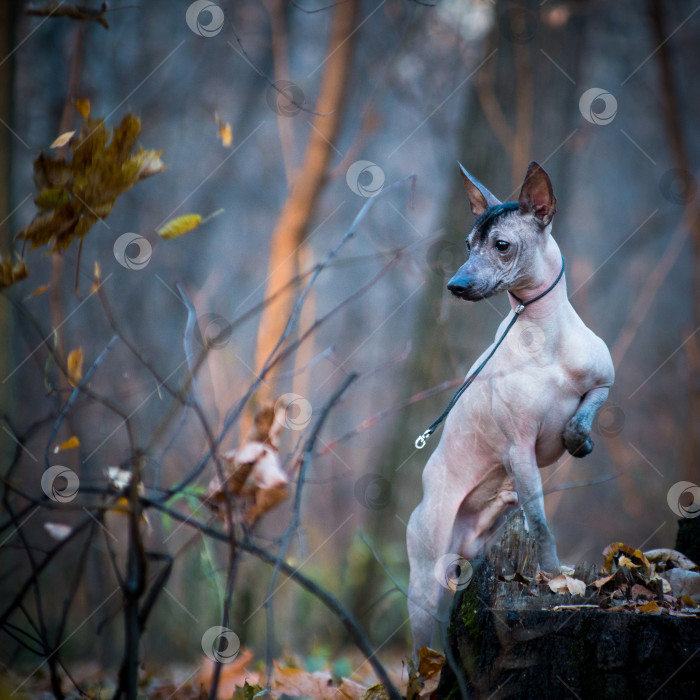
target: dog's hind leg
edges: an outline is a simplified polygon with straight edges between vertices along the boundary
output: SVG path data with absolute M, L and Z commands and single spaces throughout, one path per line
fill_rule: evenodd
M 410 574 L 408 596 L 408 610 L 413 639 L 413 655 L 416 662 L 421 646 L 431 646 L 434 627 L 441 597 L 445 590 L 440 577 L 435 571 L 436 565 L 441 557 L 449 552 L 452 542 L 454 525 L 461 501 L 460 491 L 446 482 L 437 483 L 424 473 L 424 497 L 410 517 L 407 528 L 407 545 L 410 568 Z

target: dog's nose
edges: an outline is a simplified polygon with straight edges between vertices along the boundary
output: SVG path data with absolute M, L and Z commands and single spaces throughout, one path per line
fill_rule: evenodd
M 454 276 L 447 285 L 447 289 L 452 293 L 457 296 L 462 296 L 466 292 L 469 285 L 468 280 L 462 277 Z

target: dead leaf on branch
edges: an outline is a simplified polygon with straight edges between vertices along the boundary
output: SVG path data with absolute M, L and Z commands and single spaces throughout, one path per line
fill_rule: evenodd
M 227 467 L 227 472 L 224 476 L 225 483 L 222 483 L 218 475 L 212 479 L 206 492 L 201 499 L 218 518 L 227 521 L 226 499 L 228 494 L 233 500 L 236 512 L 247 524 L 252 524 L 263 515 L 273 509 L 289 495 L 288 489 L 289 477 L 281 467 L 278 452 L 279 439 L 283 424 L 276 416 L 274 403 L 264 405 L 256 414 L 255 421 L 244 443 L 238 448 L 222 455 Z
M 3 260 L 5 261 L 0 260 L 0 289 L 10 286 L 16 282 L 26 278 L 28 275 L 28 270 L 25 261 L 20 257 L 14 265 L 11 259 Z
M 96 222 L 108 216 L 118 197 L 138 182 L 163 170 L 165 166 L 160 158 L 162 151 L 140 148 L 134 151 L 141 131 L 140 119 L 132 114 L 126 114 L 118 126 L 107 130 L 103 119 L 91 119 L 88 100 L 76 100 L 76 107 L 85 118 L 79 132 L 67 132 L 54 141 L 52 148 L 67 145 L 70 156 L 54 156 L 41 153 L 34 162 L 34 181 L 38 192 L 35 203 L 39 211 L 29 225 L 19 232 L 18 237 L 31 243 L 32 249 L 49 244 L 51 252 L 65 250 L 75 238 L 82 239 Z

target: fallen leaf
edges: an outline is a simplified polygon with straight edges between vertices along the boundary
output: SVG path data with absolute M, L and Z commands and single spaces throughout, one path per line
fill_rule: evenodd
M 637 611 L 644 613 L 659 613 L 660 609 L 658 603 L 655 601 L 650 601 L 641 606 L 637 607 Z
M 64 450 L 73 449 L 79 447 L 80 443 L 77 436 L 73 436 L 57 446 L 53 450 L 54 454 Z
M 413 672 L 409 675 L 409 679 L 406 691 L 406 696 L 407 700 L 427 700 L 432 697 L 436 693 L 440 678 L 440 674 L 445 662 L 445 657 L 438 652 L 424 645 L 419 651 L 419 659 L 417 672 Z
M 594 581 L 592 585 L 599 589 L 606 584 L 612 580 L 616 576 L 613 574 L 609 575 L 601 578 L 595 581 Z
M 202 216 L 198 214 L 188 214 L 173 219 L 169 221 L 157 230 L 158 235 L 167 240 L 178 237 L 198 227 L 202 222 Z
M 247 669 L 253 659 L 253 652 L 247 649 L 241 649 L 233 661 L 222 665 L 217 697 L 221 699 L 240 698 L 240 700 L 249 700 L 262 690 L 260 684 L 260 674 Z M 209 690 L 215 663 L 208 658 L 203 659 L 201 669 L 198 675 L 197 684 Z M 233 695 L 239 690 L 244 691 L 248 685 L 247 694 Z
M 273 689 L 276 694 L 284 694 L 290 696 L 305 696 L 314 700 L 323 700 L 334 696 L 337 689 L 334 686 L 331 674 L 323 671 L 309 672 L 302 669 L 281 667 L 275 661 L 274 685 Z
M 69 383 L 75 388 L 82 378 L 83 359 L 84 361 L 83 351 L 81 347 L 73 350 L 69 353 L 67 360 L 67 370 Z
M 549 587 L 553 592 L 563 594 L 568 592 L 572 595 L 585 595 L 585 590 L 586 586 L 584 582 L 580 580 L 567 575 L 568 574 L 561 574 L 548 582 Z
M 638 565 L 634 563 L 631 559 L 624 555 L 621 555 L 618 560 L 617 564 L 621 567 L 634 568 L 638 568 Z
M 630 590 L 630 596 L 633 600 L 637 600 L 640 598 L 644 598 L 650 600 L 655 599 L 655 594 L 647 588 L 639 584 L 634 584 Z
M 648 560 L 656 565 L 657 569 L 662 571 L 666 569 L 675 567 L 687 570 L 699 571 L 700 567 L 686 556 L 677 550 L 662 548 L 645 552 L 644 554 Z
M 64 133 L 58 136 L 52 143 L 49 147 L 49 149 L 53 149 L 60 148 L 66 145 L 77 131 L 73 130 Z
M 698 607 L 698 604 L 690 595 L 686 594 L 680 597 L 681 602 L 685 605 L 689 607 L 694 608 Z
M 60 541 L 65 539 L 72 533 L 72 527 L 64 524 L 49 522 L 44 523 L 44 528 L 52 538 Z
M 609 573 L 613 573 L 616 565 L 628 567 L 629 568 L 641 567 L 643 569 L 642 573 L 648 577 L 651 573 L 651 565 L 649 561 L 639 549 L 635 549 L 621 542 L 609 544 L 603 551 L 605 559 L 605 570 Z M 623 563 L 619 563 L 621 559 Z
M 337 687 L 336 694 L 332 697 L 339 698 L 346 700 L 361 700 L 367 688 L 367 687 L 348 678 L 341 678 L 341 684 Z
M 700 596 L 700 573 L 681 569 L 675 568 L 664 572 L 662 576 L 667 580 L 671 587 L 673 595 L 677 597 L 682 597 L 683 595 Z

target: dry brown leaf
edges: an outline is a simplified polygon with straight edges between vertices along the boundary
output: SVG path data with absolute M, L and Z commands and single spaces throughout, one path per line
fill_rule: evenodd
M 367 688 L 366 686 L 346 678 L 342 678 L 340 685 L 337 689 L 334 698 L 349 700 L 361 700 Z
M 561 574 L 548 582 L 549 587 L 553 592 L 561 594 L 569 593 L 572 595 L 585 595 L 585 590 L 586 586 L 584 582 L 580 580 L 567 575 L 568 574 Z
M 605 558 L 604 565 L 605 570 L 609 573 L 613 573 L 616 565 L 624 566 L 628 568 L 641 567 L 643 575 L 647 576 L 651 575 L 651 564 L 642 552 L 638 549 L 633 548 L 621 542 L 609 544 L 602 552 Z M 623 559 L 624 564 L 620 564 L 620 559 Z
M 594 581 L 592 585 L 599 589 L 606 584 L 612 580 L 616 576 L 613 574 L 609 575 L 601 578 Z
M 58 136 L 52 143 L 49 147 L 49 149 L 53 149 L 60 148 L 66 145 L 77 131 L 73 130 L 64 133 Z
M 440 678 L 441 671 L 445 661 L 445 657 L 438 652 L 424 645 L 419 651 L 419 659 L 417 673 L 416 675 L 411 674 L 406 691 L 407 700 L 427 700 L 432 697 L 436 693 Z
M 82 348 L 78 347 L 70 352 L 67 359 L 67 370 L 69 383 L 74 387 L 77 386 L 82 378 L 84 356 Z
M 671 587 L 673 595 L 677 597 L 682 597 L 683 595 L 700 596 L 700 573 L 681 569 L 675 568 L 664 572 L 663 577 L 667 580 Z
M 251 664 L 253 657 L 252 651 L 242 648 L 234 660 L 229 663 L 222 664 L 217 698 L 226 699 L 233 697 L 237 687 L 242 688 L 246 682 L 252 685 L 260 683 L 260 673 L 248 670 L 247 666 Z M 202 661 L 201 669 L 198 675 L 197 685 L 203 686 L 207 691 L 210 687 L 215 663 L 206 656 Z
M 630 592 L 630 596 L 632 600 L 637 600 L 641 598 L 644 598 L 648 600 L 652 600 L 656 597 L 654 593 L 644 586 L 636 584 L 631 587 Z
M 310 672 L 298 668 L 280 667 L 275 661 L 274 686 L 274 694 L 283 694 L 291 696 L 305 696 L 314 700 L 325 700 L 335 695 L 336 691 L 331 674 L 322 671 Z
M 4 260 L 0 259 L 0 289 L 10 286 L 16 282 L 26 278 L 28 275 L 28 269 L 23 258 L 19 258 L 16 263 L 13 264 L 11 259 Z
M 55 454 L 61 451 L 77 448 L 80 444 L 79 440 L 77 436 L 71 436 L 71 437 L 59 445 L 54 448 L 53 452 Z
M 656 565 L 657 571 L 662 571 L 666 569 L 675 567 L 687 570 L 698 571 L 700 567 L 686 556 L 674 549 L 661 548 L 659 549 L 651 550 L 644 553 L 648 560 Z

